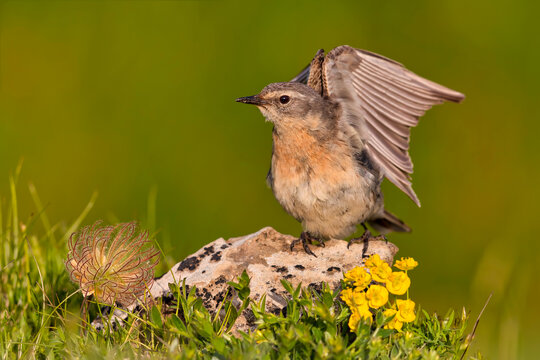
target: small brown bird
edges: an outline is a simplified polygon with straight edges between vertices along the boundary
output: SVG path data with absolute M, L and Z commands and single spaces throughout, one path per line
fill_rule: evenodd
M 409 232 L 410 228 L 402 221 L 384 209 L 380 184 L 385 177 L 404 192 L 420 207 L 420 202 L 412 187 L 410 175 L 414 167 L 408 154 L 410 129 L 418 124 L 419 117 L 434 105 L 447 101 L 459 102 L 464 99 L 464 95 L 418 76 L 394 61 L 377 54 L 347 46 L 339 46 L 326 55 L 320 49 L 309 65 L 290 82 L 269 84 L 257 95 L 240 98 L 235 101 L 257 106 L 268 121 L 273 123 L 273 148 L 271 166 L 267 176 L 267 181 L 278 201 L 286 211 L 302 224 L 303 231 L 299 239 L 291 243 L 291 249 L 300 241 L 307 253 L 314 255 L 307 244 L 315 240 L 324 246 L 324 240 L 332 238 L 342 239 L 354 233 L 358 224 L 362 224 L 365 231 L 360 240 L 370 239 L 371 235 L 365 224 L 366 222 L 382 234 L 394 231 Z

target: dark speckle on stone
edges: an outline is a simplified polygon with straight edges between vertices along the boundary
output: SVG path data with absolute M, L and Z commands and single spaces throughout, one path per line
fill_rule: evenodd
M 299 270 L 303 270 L 306 268 L 304 266 L 300 265 L 295 265 L 295 268 Z
M 276 291 L 276 288 L 273 288 L 269 290 L 272 291 L 270 292 L 276 293 L 277 289 Z
M 200 257 L 198 258 L 202 259 L 207 256 L 215 252 L 214 247 L 212 244 L 211 246 L 204 247 L 204 252 L 198 256 Z
M 210 260 L 213 261 L 217 261 L 221 260 L 221 251 L 219 251 L 212 255 L 212 256 Z
M 230 245 L 226 243 L 222 245 L 221 246 L 220 248 L 223 249 L 221 250 L 228 248 Z
M 222 284 L 226 282 L 226 280 L 224 276 L 222 275 L 218 277 L 215 282 L 216 285 Z
M 287 272 L 287 267 L 283 266 L 279 267 L 275 267 L 276 270 L 274 271 L 281 273 Z
M 203 288 L 204 299 L 206 300 L 210 300 L 208 299 L 213 295 L 205 288 Z
M 294 277 L 295 276 L 291 274 L 287 274 L 289 275 L 284 276 L 284 279 L 290 279 Z
M 168 273 L 166 271 L 164 274 L 160 276 L 155 278 L 154 281 L 158 281 L 159 280 Z
M 206 273 L 206 270 L 204 270 L 201 272 L 202 274 Z
M 225 289 L 214 296 L 213 299 L 217 304 L 221 303 L 225 298 Z
M 195 270 L 198 266 L 200 262 L 200 260 L 196 257 L 189 257 L 187 258 L 181 262 L 177 269 L 178 271 L 182 271 L 186 269 L 188 269 L 191 271 Z
M 327 270 L 327 272 L 340 271 L 341 271 L 341 268 L 340 267 L 332 266 L 333 267 L 329 267 Z

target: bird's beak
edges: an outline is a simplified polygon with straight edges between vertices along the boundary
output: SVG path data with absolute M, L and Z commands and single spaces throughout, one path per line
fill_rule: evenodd
M 251 104 L 259 106 L 263 105 L 267 103 L 264 99 L 261 98 L 257 95 L 253 95 L 255 96 L 252 96 L 237 98 L 236 101 L 237 102 L 248 104 Z

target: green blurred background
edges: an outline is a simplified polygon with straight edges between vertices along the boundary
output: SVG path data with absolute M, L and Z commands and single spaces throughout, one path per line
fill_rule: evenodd
M 377 52 L 401 62 L 423 76 L 465 93 L 468 99 L 460 105 L 441 105 L 430 111 L 413 132 L 411 154 L 415 164 L 414 185 L 423 205 L 420 209 L 390 184 L 385 185 L 387 207 L 411 225 L 414 233 L 390 235 L 403 256 L 414 256 L 422 265 L 414 272 L 412 293 L 415 300 L 430 312 L 465 306 L 476 317 L 489 294 L 495 294 L 480 323 L 475 348 L 496 359 L 534 358 L 540 350 L 539 263 L 539 130 L 540 36 L 537 17 L 540 9 L 531 1 L 423 1 L 278 2 L 190 1 L 0 1 L 0 186 L 2 199 L 8 198 L 8 175 L 24 157 L 21 185 L 34 182 L 52 220 L 71 221 L 80 213 L 96 189 L 100 196 L 86 223 L 102 218 L 110 222 L 137 219 L 147 223 L 148 200 L 156 194 L 156 230 L 170 266 L 211 240 L 247 234 L 269 225 L 284 233 L 299 234 L 301 226 L 281 209 L 264 183 L 271 155 L 271 127 L 256 109 L 233 102 L 236 97 L 254 94 L 270 82 L 287 81 L 305 66 L 319 47 L 329 50 L 343 43 Z M 20 190 L 21 214 L 29 216 L 35 210 L 28 191 Z

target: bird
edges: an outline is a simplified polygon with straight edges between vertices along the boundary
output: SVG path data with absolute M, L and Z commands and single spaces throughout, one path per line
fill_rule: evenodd
M 366 242 L 374 238 L 366 223 L 383 236 L 391 232 L 410 232 L 411 228 L 396 216 L 385 209 L 381 187 L 382 181 L 386 178 L 412 199 L 418 207 L 421 202 L 412 187 L 413 166 L 409 153 L 410 130 L 417 125 L 421 116 L 433 106 L 447 101 L 459 103 L 465 98 L 463 94 L 421 77 L 394 60 L 372 52 L 344 45 L 335 48 L 326 54 L 323 49 L 319 50 L 309 64 L 289 82 L 270 83 L 256 95 L 238 98 L 237 102 L 255 105 L 273 126 L 272 134 L 273 144 L 270 170 L 267 175 L 267 183 L 281 206 L 303 226 L 301 236 L 290 244 L 291 251 L 300 242 L 306 253 L 316 256 L 309 246 L 315 242 L 322 246 L 327 239 L 344 239 L 356 232 L 358 225 L 362 225 L 364 232 L 360 238 L 352 239 L 348 246 L 354 241 Z

